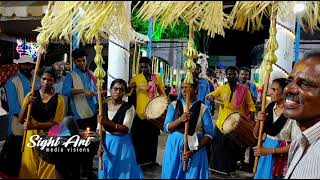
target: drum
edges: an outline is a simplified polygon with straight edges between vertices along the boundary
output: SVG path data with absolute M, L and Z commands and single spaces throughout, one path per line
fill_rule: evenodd
M 163 127 L 165 118 L 166 116 L 167 110 L 169 103 L 168 98 L 165 96 L 160 96 L 153 98 L 147 105 L 145 111 L 145 115 L 147 119 L 148 120 L 152 123 L 156 125 L 159 129 L 163 131 Z
M 236 143 L 239 145 L 247 147 L 251 147 L 256 145 L 258 140 L 254 137 L 253 133 L 253 129 L 255 125 L 255 121 L 248 119 L 236 112 L 229 115 L 223 123 L 222 132 L 224 134 L 234 141 Z

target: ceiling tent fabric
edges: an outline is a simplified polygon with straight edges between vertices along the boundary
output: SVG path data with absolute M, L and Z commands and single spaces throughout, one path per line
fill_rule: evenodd
M 0 1 L 0 16 L 3 17 L 40 17 L 44 16 L 45 12 L 47 8 L 48 1 Z

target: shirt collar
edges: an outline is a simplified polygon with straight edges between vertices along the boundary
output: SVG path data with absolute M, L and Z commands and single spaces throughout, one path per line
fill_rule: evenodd
M 74 71 L 80 74 L 82 74 L 84 73 L 82 72 L 74 63 L 72 67 Z M 86 72 L 84 72 L 85 74 L 87 71 L 86 69 Z
M 320 120 L 319 122 L 315 124 L 309 128 L 302 132 L 302 133 L 308 141 L 309 144 L 311 144 L 315 142 L 316 140 L 320 138 Z
M 182 97 L 181 99 L 180 99 L 183 105 L 184 107 L 186 103 L 183 96 Z M 190 107 L 192 107 L 195 103 L 199 101 L 197 98 L 195 101 L 191 103 Z

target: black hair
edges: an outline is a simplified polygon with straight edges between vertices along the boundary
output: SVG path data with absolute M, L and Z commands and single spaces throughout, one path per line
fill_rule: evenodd
M 250 69 L 246 67 L 244 67 L 240 68 L 240 71 L 243 71 L 241 70 L 246 71 L 250 73 Z
M 146 57 L 141 57 L 139 61 L 139 63 L 144 63 L 150 65 L 151 65 L 151 61 L 150 58 Z
M 234 66 L 230 66 L 226 68 L 225 72 L 227 75 L 228 70 L 233 70 L 237 71 L 238 76 L 239 75 L 239 71 L 240 71 L 238 67 Z
M 276 78 L 278 79 L 274 79 L 273 82 L 274 84 L 275 82 L 279 84 L 282 89 L 283 90 L 288 84 L 288 79 L 286 78 Z
M 304 54 L 302 59 L 308 59 L 317 57 L 320 58 L 320 51 L 318 50 L 310 50 L 312 51 L 308 51 L 308 52 Z
M 196 67 L 198 67 L 202 68 L 202 66 L 198 63 L 196 63 Z
M 198 89 L 198 81 L 193 79 L 193 84 L 191 84 L 194 89 Z M 182 80 L 181 78 L 181 83 L 184 83 L 184 79 L 185 81 L 184 77 Z
M 77 59 L 84 56 L 87 56 L 87 54 L 85 50 L 81 49 L 76 49 L 72 51 L 72 55 L 73 59 Z
M 125 90 L 126 93 L 127 89 L 127 84 L 125 80 L 121 79 L 117 79 L 113 80 L 110 86 L 110 89 L 112 89 L 115 84 L 118 83 L 124 86 Z
M 49 66 L 45 67 L 43 67 L 40 71 L 40 76 L 44 75 L 45 73 L 52 74 L 50 75 L 54 78 L 54 82 L 57 78 L 56 72 L 54 68 L 55 67 Z

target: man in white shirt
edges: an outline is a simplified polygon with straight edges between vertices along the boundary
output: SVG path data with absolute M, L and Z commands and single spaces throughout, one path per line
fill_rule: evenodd
M 290 147 L 288 161 L 288 168 L 285 179 L 320 179 L 320 155 L 319 151 L 320 147 L 320 110 L 319 112 L 320 103 L 320 52 L 310 52 L 302 58 L 302 59 L 299 63 L 295 65 L 289 77 L 289 83 L 284 90 L 285 98 L 285 104 L 284 115 L 289 118 L 296 120 L 302 132 L 299 138 L 293 141 Z

